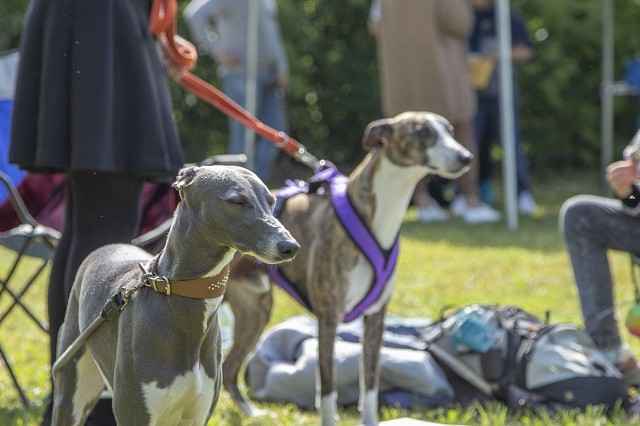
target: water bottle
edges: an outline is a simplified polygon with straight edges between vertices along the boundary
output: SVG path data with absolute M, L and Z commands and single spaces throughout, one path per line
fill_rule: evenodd
M 450 342 L 455 350 L 462 352 L 471 350 L 476 352 L 483 353 L 487 352 L 493 344 L 496 338 L 497 333 L 494 327 L 488 323 L 491 317 L 491 312 L 487 310 L 482 310 L 478 308 L 466 308 L 452 326 L 450 337 Z

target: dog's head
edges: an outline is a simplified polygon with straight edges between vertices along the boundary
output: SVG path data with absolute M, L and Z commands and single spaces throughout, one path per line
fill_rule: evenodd
M 364 133 L 363 146 L 367 151 L 379 146 L 385 149 L 387 157 L 394 163 L 403 167 L 418 166 L 425 168 L 425 172 L 439 175 L 448 178 L 455 178 L 467 171 L 473 158 L 472 154 L 455 140 L 453 136 L 453 127 L 444 117 L 428 112 L 405 112 L 393 118 L 377 120 L 369 124 Z
M 235 166 L 191 166 L 181 170 L 173 186 L 178 190 L 181 198 L 190 213 L 193 226 L 202 226 L 201 234 L 215 244 L 228 246 L 245 254 L 249 254 L 267 263 L 277 263 L 293 259 L 300 246 L 292 236 L 273 215 L 275 199 L 263 182 L 252 172 L 244 168 Z

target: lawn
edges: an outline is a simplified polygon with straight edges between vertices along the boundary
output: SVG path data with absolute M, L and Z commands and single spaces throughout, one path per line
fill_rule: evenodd
M 539 207 L 534 217 L 520 217 L 518 231 L 508 231 L 504 221 L 496 224 L 470 226 L 455 218 L 443 224 L 423 224 L 416 221 L 416 211 L 411 207 L 403 225 L 397 284 L 389 308 L 389 314 L 405 317 L 436 318 L 441 308 L 447 305 L 462 306 L 471 303 L 495 303 L 516 305 L 541 316 L 550 311 L 552 321 L 581 322 L 577 294 L 568 260 L 558 228 L 557 217 L 560 206 L 567 197 L 580 193 L 604 193 L 599 173 L 538 177 L 534 187 Z M 7 353 L 30 400 L 35 401 L 35 407 L 24 410 L 4 366 L 0 365 L 0 424 L 37 425 L 43 409 L 42 404 L 49 392 L 48 379 L 48 353 L 46 336 L 32 325 L 29 319 L 16 309 L 0 327 L 0 344 Z M 640 424 L 637 420 L 629 422 L 621 412 L 607 418 L 597 409 L 584 413 L 564 412 L 554 417 L 540 413 L 508 413 L 499 403 L 483 407 L 425 409 L 409 412 L 392 408 L 382 408 L 381 419 L 408 417 L 436 422 L 476 425 L 549 425 Z M 270 413 L 260 418 L 244 419 L 224 392 L 209 425 L 316 425 L 317 417 L 314 412 L 302 411 L 291 405 L 257 404 Z M 618 313 L 623 318 L 633 301 L 629 259 L 624 253 L 611 253 L 611 257 L 617 288 Z M 277 291 L 272 325 L 291 315 L 304 314 L 303 310 L 292 302 L 284 293 Z M 44 314 L 44 279 L 27 294 L 37 313 Z M 358 417 L 354 408 L 340 409 L 341 425 L 358 425 Z M 10 252 L 0 247 L 0 277 L 4 276 Z M 640 352 L 640 342 L 624 332 L 625 337 L 636 352 Z M 7 305 L 9 299 L 2 294 L 0 308 Z

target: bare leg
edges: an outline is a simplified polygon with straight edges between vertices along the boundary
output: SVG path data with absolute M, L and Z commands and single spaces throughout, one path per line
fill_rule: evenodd
M 459 185 L 465 199 L 468 207 L 476 207 L 481 203 L 478 195 L 479 175 L 479 168 L 477 162 L 478 152 L 473 122 L 456 123 L 454 126 L 455 130 L 455 137 L 457 141 L 473 154 L 474 160 L 471 164 L 471 168 L 464 174 L 458 178 Z

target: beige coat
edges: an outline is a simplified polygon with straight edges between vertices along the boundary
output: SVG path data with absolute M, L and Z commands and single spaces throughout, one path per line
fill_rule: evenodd
M 475 92 L 472 86 L 467 56 L 467 37 L 472 29 L 474 16 L 472 6 L 468 0 L 380 0 L 380 20 L 375 26 L 375 33 L 377 37 L 383 111 L 389 117 L 408 110 L 422 110 L 438 113 L 453 123 L 458 123 L 472 120 L 476 110 Z

